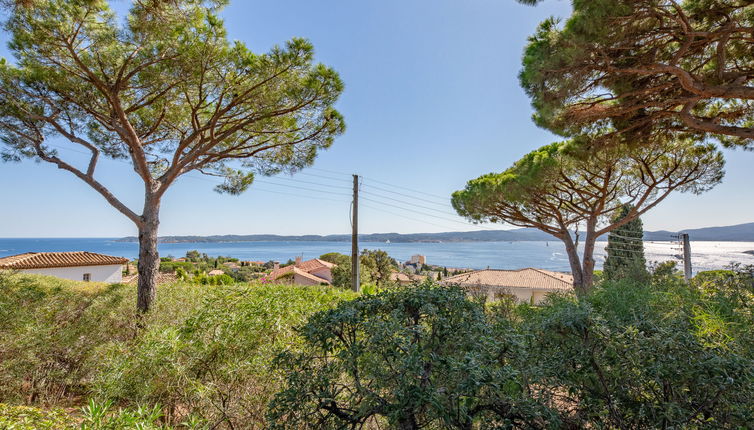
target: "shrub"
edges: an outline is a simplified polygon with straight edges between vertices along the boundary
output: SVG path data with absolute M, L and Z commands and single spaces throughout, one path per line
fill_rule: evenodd
M 738 345 L 734 337 L 722 343 L 720 333 L 700 329 L 700 317 L 720 322 L 723 331 L 727 321 L 725 315 L 711 312 L 712 306 L 685 284 L 665 278 L 664 283 L 647 286 L 626 282 L 606 283 L 586 300 L 579 302 L 570 298 L 554 297 L 538 311 L 528 313 L 522 327 L 529 340 L 525 362 L 518 363 L 521 368 L 531 367 L 527 374 L 538 375 L 531 385 L 559 405 L 562 421 L 578 428 L 745 428 L 754 418 L 751 400 L 754 396 L 754 358 Z
M 137 334 L 137 318 L 133 305 L 136 299 L 135 286 L 80 283 L 46 276 L 0 273 L 0 402 L 35 404 L 49 404 L 66 405 L 89 393 L 91 379 L 101 372 L 103 346 L 112 343 L 125 344 L 132 341 Z M 159 287 L 160 299 L 153 310 L 142 322 L 147 326 L 169 326 L 183 321 L 194 303 L 203 292 L 197 287 L 176 285 Z
M 551 413 L 527 398 L 516 370 L 506 363 L 510 352 L 517 347 L 513 339 L 495 335 L 486 317 L 483 304 L 468 300 L 463 290 L 423 283 L 424 285 L 387 291 L 341 303 L 337 308 L 315 314 L 301 330 L 306 346 L 301 352 L 289 351 L 281 355 L 278 365 L 286 371 L 286 385 L 270 405 L 269 420 L 273 428 L 359 428 L 366 423 L 388 424 L 389 428 L 409 429 L 428 428 L 470 428 L 477 423 L 500 426 L 544 426 Z
M 230 428 L 265 428 L 264 416 L 266 404 L 279 387 L 279 374 L 271 369 L 272 360 L 283 349 L 295 350 L 300 341 L 293 327 L 303 324 L 310 314 L 333 306 L 340 301 L 352 298 L 354 294 L 329 288 L 284 286 L 228 287 L 206 289 L 200 303 L 196 304 L 183 324 L 150 326 L 136 341 L 111 343 L 103 362 L 103 369 L 94 383 L 94 392 L 98 397 L 112 400 L 124 405 L 159 404 L 164 406 L 168 422 L 178 423 L 191 413 L 214 426 L 223 425 Z
M 76 420 L 61 409 L 57 408 L 45 410 L 31 407 L 21 406 L 11 406 L 0 403 L 0 429 L 17 430 L 70 430 L 77 429 Z
M 115 339 L 126 339 L 134 335 L 133 314 L 127 310 L 133 303 L 123 303 L 128 295 L 125 286 L 107 286 L 92 284 L 82 287 L 77 283 L 48 277 L 6 274 L 0 275 L 0 361 L 0 401 L 19 403 L 47 403 L 58 404 L 71 397 L 86 393 L 82 383 L 92 375 L 93 369 L 89 362 L 92 353 L 102 344 Z

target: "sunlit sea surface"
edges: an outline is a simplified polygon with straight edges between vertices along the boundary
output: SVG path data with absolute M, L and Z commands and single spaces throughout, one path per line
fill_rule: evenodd
M 569 271 L 569 264 L 562 244 L 557 241 L 543 242 L 516 242 L 409 243 L 383 243 L 365 242 L 360 244 L 362 249 L 382 249 L 400 261 L 405 261 L 415 254 L 426 255 L 428 263 L 449 267 L 514 269 L 528 267 L 535 267 L 558 271 Z M 285 261 L 301 254 L 305 259 L 313 258 L 328 252 L 350 253 L 350 242 L 310 242 L 292 241 L 288 242 L 179 243 L 167 243 L 158 245 L 161 256 L 184 256 L 188 250 L 197 250 L 212 256 L 230 256 L 245 260 L 262 261 Z M 0 239 L 0 257 L 27 252 L 58 251 L 87 251 L 131 258 L 136 258 L 138 254 L 138 244 L 118 242 L 111 238 L 58 238 Z M 754 256 L 744 252 L 754 250 L 754 242 L 692 242 L 692 265 L 695 272 L 699 271 L 724 268 L 732 263 L 754 264 Z M 680 244 L 672 242 L 645 242 L 645 252 L 648 263 L 672 260 L 680 262 Z M 599 267 L 603 263 L 605 242 L 599 242 L 596 255 Z

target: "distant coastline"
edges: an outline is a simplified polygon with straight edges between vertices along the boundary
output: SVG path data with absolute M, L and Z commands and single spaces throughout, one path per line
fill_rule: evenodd
M 525 228 L 508 230 L 483 230 L 463 232 L 423 233 L 402 234 L 398 233 L 380 233 L 359 235 L 359 240 L 366 242 L 416 243 L 490 242 L 547 241 L 556 241 L 557 239 L 536 229 Z M 201 236 L 164 236 L 159 238 L 159 243 L 222 243 L 255 242 L 345 242 L 351 241 L 351 236 L 346 234 L 334 235 L 287 235 L 258 234 L 254 235 L 223 235 Z M 717 241 L 750 242 L 754 241 L 754 222 L 730 226 L 689 229 L 681 231 L 689 234 L 692 241 Z M 644 236 L 645 241 L 673 241 L 678 232 L 662 231 L 647 231 Z M 115 240 L 119 242 L 137 242 L 138 238 L 131 236 Z

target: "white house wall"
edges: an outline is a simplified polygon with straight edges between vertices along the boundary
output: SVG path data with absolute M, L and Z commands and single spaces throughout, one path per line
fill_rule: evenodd
M 118 283 L 122 282 L 122 265 L 103 265 L 101 266 L 88 266 L 68 267 L 56 268 L 28 269 L 20 270 L 21 272 L 51 276 L 77 281 L 83 281 L 83 276 L 87 273 L 91 274 L 91 282 Z

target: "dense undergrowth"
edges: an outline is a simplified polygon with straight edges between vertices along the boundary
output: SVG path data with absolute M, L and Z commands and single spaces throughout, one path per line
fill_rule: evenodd
M 0 275 L 0 404 L 0 428 L 87 428 L 91 429 L 162 428 L 459 428 L 592 428 L 661 429 L 746 428 L 754 421 L 754 286 L 750 272 L 742 270 L 702 273 L 690 286 L 671 273 L 656 273 L 650 283 L 603 283 L 587 299 L 553 295 L 543 307 L 469 300 L 460 289 L 427 284 L 360 296 L 333 288 L 259 285 L 219 286 L 170 285 L 159 288 L 156 308 L 142 322 L 136 318 L 133 287 L 82 284 L 35 276 Z

